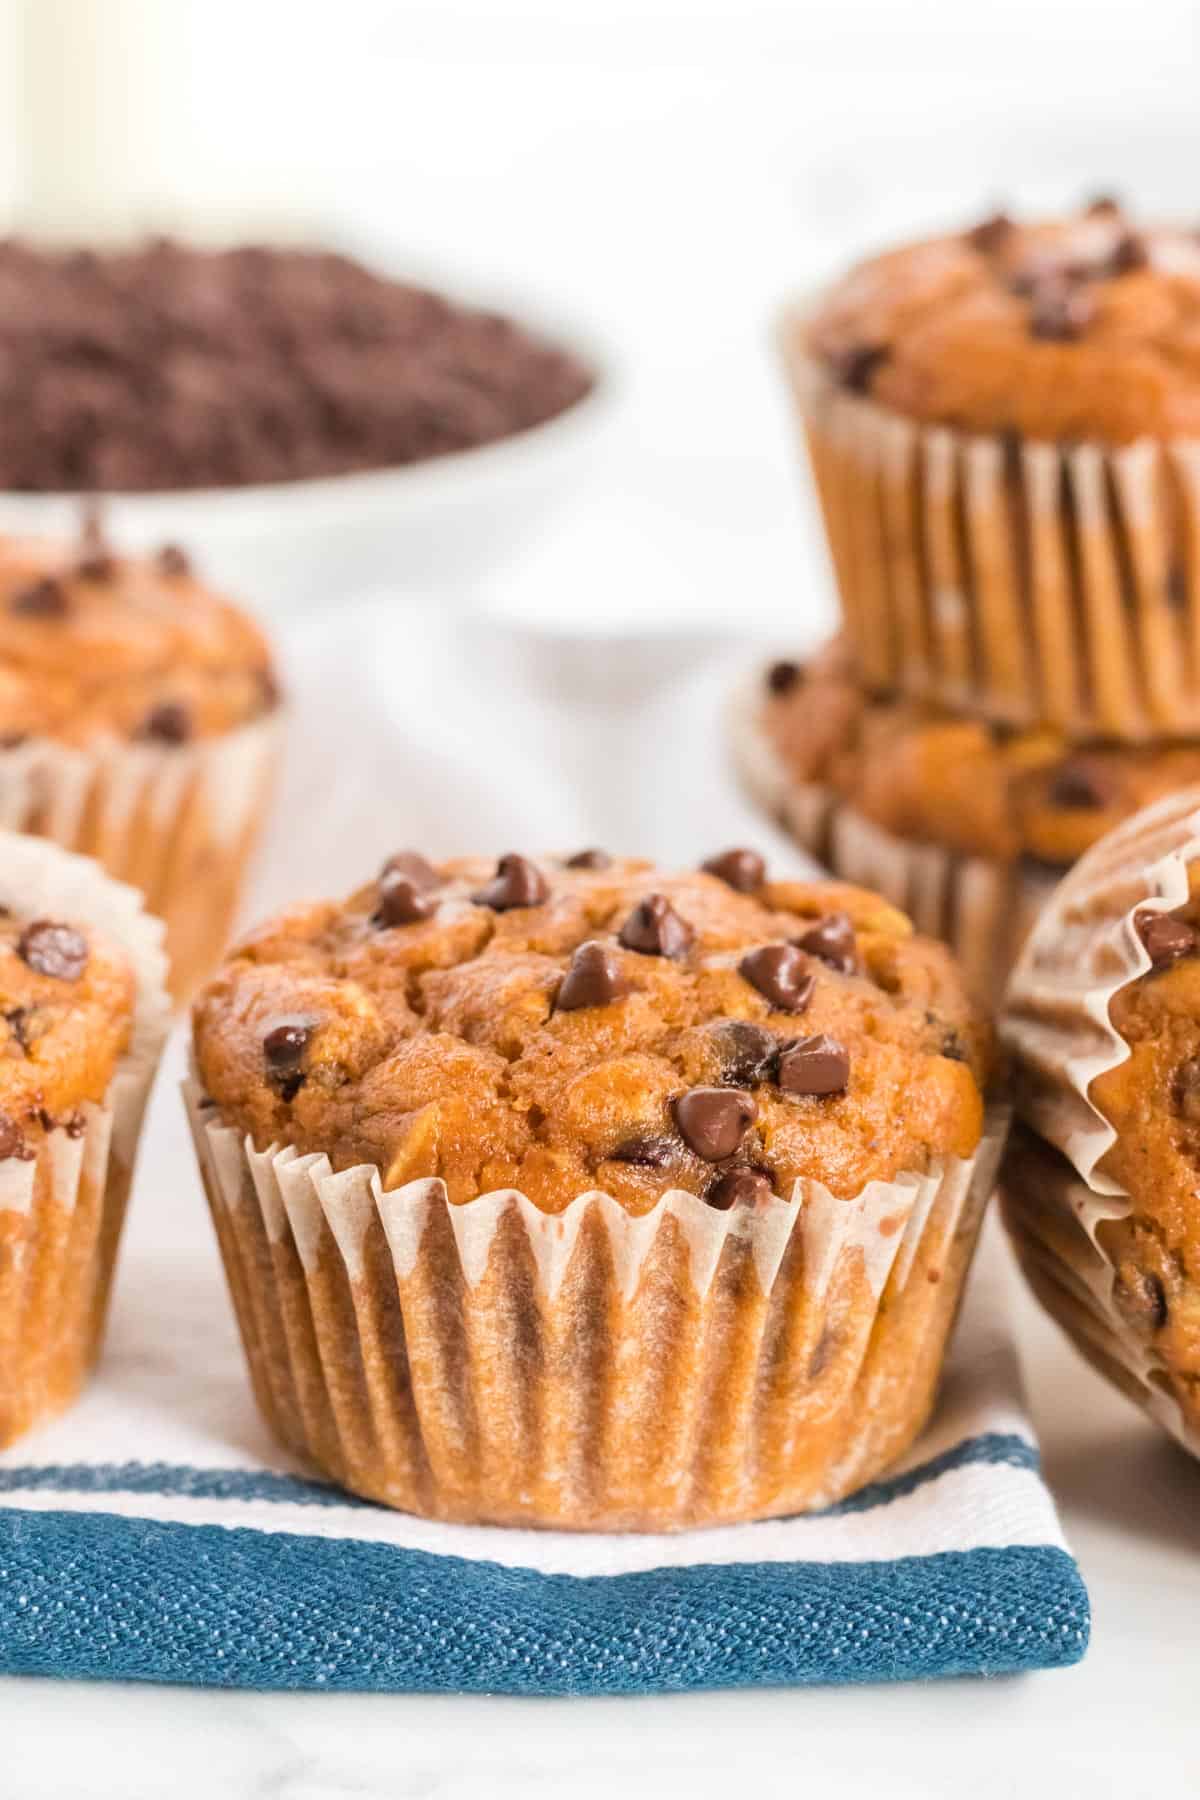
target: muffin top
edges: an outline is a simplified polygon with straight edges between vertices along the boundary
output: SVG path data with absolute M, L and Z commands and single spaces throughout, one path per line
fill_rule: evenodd
M 1193 746 L 1077 746 L 1050 728 L 1018 730 L 908 699 L 871 695 L 856 678 L 851 657 L 837 639 L 807 665 L 777 662 L 766 674 L 762 718 L 764 728 L 778 754 L 799 782 L 825 783 L 875 824 L 907 838 L 1005 862 L 1027 857 L 1054 867 L 1067 867 L 1122 820 L 1159 797 L 1200 780 L 1200 748 Z
M 827 293 L 814 316 L 793 326 L 798 338 L 839 383 L 916 420 L 982 433 L 1010 432 L 1045 440 L 1095 440 L 1115 446 L 1140 438 L 1200 434 L 1200 239 L 1195 232 L 1135 225 L 1113 199 L 1104 198 L 1072 218 L 1021 224 L 1000 213 L 965 232 L 911 244 L 862 263 Z
M 103 1099 L 120 1057 L 132 1041 L 136 992 L 134 973 L 127 955 L 93 927 L 52 918 L 23 919 L 4 913 L 0 918 L 0 1157 L 32 1157 L 40 1140 L 55 1126 L 76 1134 L 83 1129 L 78 1110 L 84 1102 Z
M 194 576 L 185 553 L 170 545 L 151 558 L 118 556 L 91 527 L 78 544 L 0 537 L 0 742 L 8 748 L 31 736 L 77 745 L 112 737 L 172 747 L 232 730 L 257 718 L 277 705 L 278 692 L 266 641 L 256 625 L 234 606 L 213 594 Z
M 561 1212 L 577 1195 L 600 1188 L 639 1214 L 670 1189 L 687 1189 L 719 1208 L 790 1195 L 796 1178 L 818 1178 L 838 1197 L 852 1197 L 871 1179 L 924 1170 L 936 1156 L 971 1154 L 980 1135 L 991 1036 L 943 947 L 912 934 L 908 920 L 874 895 L 842 885 L 767 881 L 760 856 L 742 849 L 711 859 L 702 871 L 669 875 L 648 863 L 586 852 L 571 858 L 456 860 L 434 868 L 412 852 L 391 858 L 378 879 L 341 902 L 299 907 L 261 928 L 239 946 L 193 1007 L 199 1080 L 224 1117 L 264 1149 L 273 1142 L 328 1154 L 335 1168 L 374 1163 L 387 1191 L 419 1177 L 441 1177 L 456 1204 L 488 1191 L 516 1187 L 544 1212 Z

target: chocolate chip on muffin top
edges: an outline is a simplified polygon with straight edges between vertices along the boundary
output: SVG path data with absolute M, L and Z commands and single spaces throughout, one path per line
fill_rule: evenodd
M 78 1109 L 105 1096 L 119 1059 L 131 1041 L 136 994 L 133 970 L 124 952 L 93 928 L 51 917 L 22 919 L 0 912 L 0 1156 L 32 1157 L 44 1133 L 59 1126 L 75 1133 L 82 1129 Z
M 279 697 L 265 638 L 247 616 L 203 586 L 177 547 L 152 558 L 119 556 L 91 527 L 82 541 L 74 544 L 0 538 L 0 739 L 7 747 L 33 736 L 78 746 L 113 737 L 163 747 L 178 747 L 237 728 L 272 710 Z
M 512 852 L 495 865 L 462 859 L 431 868 L 422 892 L 407 873 L 398 917 L 387 900 L 411 851 L 343 902 L 297 908 L 257 930 L 239 947 L 194 1005 L 195 1054 L 203 1086 L 223 1116 L 263 1149 L 273 1142 L 324 1151 L 338 1168 L 373 1162 L 386 1189 L 433 1176 L 445 1182 L 452 1202 L 514 1187 L 545 1211 L 561 1212 L 576 1196 L 600 1188 L 637 1213 L 683 1188 L 724 1209 L 771 1196 L 789 1199 L 797 1178 L 815 1178 L 849 1198 L 871 1179 L 924 1169 L 938 1156 L 970 1154 L 982 1128 L 982 1087 L 991 1065 L 987 1025 L 966 996 L 947 951 L 913 934 L 903 915 L 864 891 L 831 883 L 772 882 L 764 869 L 752 891 L 704 870 L 672 875 L 646 863 L 612 858 L 606 865 Z

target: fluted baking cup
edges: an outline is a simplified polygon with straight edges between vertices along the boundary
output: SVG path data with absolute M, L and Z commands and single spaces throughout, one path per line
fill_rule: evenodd
M 0 1158 L 0 1448 L 75 1398 L 99 1350 L 123 1218 L 132 1177 L 144 1109 L 169 1020 L 161 923 L 143 912 L 139 894 L 104 875 L 94 863 L 41 840 L 0 832 L 0 904 L 19 917 L 51 917 L 93 927 L 125 950 L 135 973 L 136 993 L 131 1044 L 119 1062 L 103 1102 L 82 1105 L 78 1123 L 49 1130 L 34 1158 Z
M 775 748 L 761 722 L 762 680 L 756 674 L 735 697 L 728 722 L 735 764 L 748 793 L 820 864 L 838 878 L 874 890 L 908 915 L 919 932 L 941 939 L 952 949 L 973 992 L 995 1005 L 1017 955 L 1045 901 L 1057 886 L 1058 872 L 1026 860 L 1006 861 L 966 855 L 939 845 L 905 839 L 870 820 L 824 782 L 798 780 Z
M 218 737 L 175 746 L 105 739 L 79 749 L 35 738 L 0 752 L 0 826 L 46 838 L 97 860 L 109 874 L 141 890 L 148 908 L 166 922 L 171 990 L 177 1000 L 185 998 L 217 961 L 229 935 L 245 869 L 266 810 L 282 732 L 281 715 L 274 713 L 260 721 Z
M 843 606 L 846 634 L 866 682 L 1018 725 L 1052 725 L 1071 737 L 1103 737 L 1135 741 L 1200 732 L 1200 444 L 1141 441 L 1122 448 L 1009 440 L 920 424 L 845 389 L 804 349 L 805 313 L 792 310 L 782 320 L 779 342 L 810 456 Z
M 440 1180 L 420 1180 L 386 1193 L 372 1165 L 334 1172 L 327 1157 L 274 1146 L 261 1152 L 226 1123 L 191 1079 L 184 1094 L 256 1396 L 276 1435 L 344 1487 L 402 1509 L 442 1519 L 585 1529 L 668 1529 L 817 1508 L 862 1484 L 903 1451 L 926 1418 L 1001 1144 L 1002 1120 L 992 1116 L 977 1154 L 837 1200 L 818 1182 L 797 1182 L 791 1197 L 720 1213 L 687 1192 L 671 1191 L 639 1217 L 602 1192 L 581 1193 L 561 1215 L 545 1214 L 512 1189 L 452 1205 Z

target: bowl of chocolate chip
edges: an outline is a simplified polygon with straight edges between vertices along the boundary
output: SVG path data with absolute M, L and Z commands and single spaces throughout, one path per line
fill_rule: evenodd
M 465 592 L 536 527 L 581 473 L 612 395 L 608 368 L 576 331 L 542 323 L 527 305 L 499 310 L 388 276 L 340 253 L 296 248 L 203 249 L 167 239 L 105 250 L 66 249 L 12 239 L 0 242 L 0 530 L 42 534 L 73 529 L 81 496 L 104 497 L 106 523 L 123 544 L 147 547 L 178 538 L 197 550 L 216 581 L 275 610 L 332 602 L 369 590 Z

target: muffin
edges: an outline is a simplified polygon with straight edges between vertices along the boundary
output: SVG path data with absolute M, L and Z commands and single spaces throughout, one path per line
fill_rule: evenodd
M 142 913 L 138 895 L 103 875 L 96 865 L 40 840 L 0 832 L 0 1448 L 74 1399 L 98 1353 L 144 1107 L 168 1020 L 161 924 Z
M 809 446 L 852 645 L 868 682 L 1015 724 L 1051 724 L 1073 737 L 1136 739 L 1200 732 L 1200 242 L 1194 232 L 1135 226 L 1114 201 L 1103 201 L 1072 218 L 1022 225 L 1000 214 L 963 233 L 911 244 L 864 262 L 809 308 L 792 308 L 781 324 L 781 348 Z
M 754 852 L 737 849 L 682 875 L 588 850 L 572 857 L 430 864 L 406 851 L 346 901 L 297 908 L 245 939 L 195 1001 L 190 1118 L 258 1401 L 277 1436 L 346 1488 L 439 1519 L 596 1529 L 664 1529 L 792 1512 L 829 1503 L 872 1477 L 910 1443 L 927 1414 L 994 1165 L 998 1131 L 983 1101 L 991 1059 L 989 1030 L 943 947 L 913 935 L 906 918 L 875 896 L 844 885 L 771 882 Z
M 996 1000 L 1037 912 L 1066 870 L 1113 826 L 1158 797 L 1200 780 L 1200 745 L 1073 744 L 1054 728 L 1016 730 L 908 698 L 872 695 L 860 678 L 843 643 L 836 640 L 808 664 L 774 662 L 738 695 L 732 719 L 733 753 L 747 789 L 812 855 L 843 879 L 871 884 L 911 915 L 918 928 L 948 941 L 978 993 Z
M 1022 1128 L 1007 1159 L 1004 1180 L 1006 1218 L 1035 1290 L 1088 1356 L 1194 1451 L 1200 1450 L 1200 1210 L 1195 1177 L 1200 1147 L 1200 787 L 1191 787 L 1127 821 L 1080 861 L 1040 919 L 1014 974 L 1003 1020 Z
M 0 546 L 0 822 L 94 856 L 113 875 L 141 889 L 151 910 L 166 922 L 173 993 L 184 997 L 213 966 L 227 942 L 246 864 L 265 810 L 279 735 L 279 696 L 268 647 L 256 624 L 197 580 L 183 551 L 171 545 L 149 558 L 118 556 L 92 527 L 78 545 L 2 538 Z

